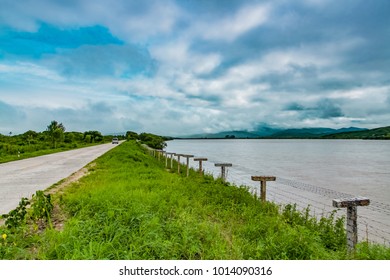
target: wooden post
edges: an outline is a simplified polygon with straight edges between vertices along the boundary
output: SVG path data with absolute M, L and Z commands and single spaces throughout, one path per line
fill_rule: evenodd
M 186 157 L 186 168 L 187 166 L 186 173 L 187 178 L 189 175 L 189 158 L 194 157 L 194 155 L 186 155 L 184 154 L 181 156 Z
M 205 158 L 194 158 L 194 161 L 198 161 L 199 163 L 199 172 L 201 176 L 203 174 L 202 163 L 203 161 L 207 161 L 209 159 Z
M 225 168 L 228 167 L 232 167 L 232 164 L 230 163 L 215 163 L 214 165 L 217 167 L 221 167 L 221 178 L 223 182 L 226 182 L 226 175 Z
M 369 198 L 361 197 L 353 197 L 355 198 L 339 199 L 333 199 L 333 206 L 339 208 L 347 208 L 347 241 L 348 251 L 353 251 L 358 241 L 357 222 L 357 206 L 368 206 L 370 202 Z
M 275 181 L 276 179 L 276 177 L 274 176 L 251 176 L 251 179 L 254 181 L 260 181 L 260 197 L 261 201 L 265 202 L 266 200 L 266 182 L 269 181 Z

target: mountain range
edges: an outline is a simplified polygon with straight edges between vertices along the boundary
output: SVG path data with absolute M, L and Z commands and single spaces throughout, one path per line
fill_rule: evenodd
M 343 128 L 337 129 L 320 127 L 308 128 L 295 128 L 291 129 L 275 128 L 267 126 L 260 126 L 252 131 L 238 130 L 228 131 L 224 131 L 216 133 L 208 133 L 191 135 L 184 137 L 180 137 L 178 138 L 209 139 L 231 139 L 235 138 L 244 139 L 266 138 L 273 139 L 317 139 L 321 138 L 330 139 L 390 139 L 390 126 L 372 129 L 353 127 Z

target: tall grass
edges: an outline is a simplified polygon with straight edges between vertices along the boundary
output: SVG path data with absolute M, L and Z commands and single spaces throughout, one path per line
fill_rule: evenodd
M 331 216 L 318 221 L 308 216 L 307 212 L 299 212 L 292 204 L 284 208 L 272 203 L 262 203 L 248 192 L 246 187 L 239 187 L 226 184 L 209 176 L 200 177 L 195 171 L 190 171 L 190 177 L 181 176 L 165 168 L 165 161 L 158 161 L 144 152 L 136 142 L 126 142 L 99 158 L 88 176 L 73 184 L 64 191 L 54 197 L 54 202 L 61 211 L 52 217 L 53 224 L 58 215 L 66 216 L 65 226 L 61 229 L 49 228 L 41 232 L 35 232 L 27 226 L 14 233 L 8 232 L 8 236 L 0 248 L 0 258 L 7 259 L 347 259 L 351 258 L 364 259 L 390 259 L 390 249 L 360 243 L 355 255 L 346 254 L 344 222 Z M 0 233 L 7 230 L 1 227 Z

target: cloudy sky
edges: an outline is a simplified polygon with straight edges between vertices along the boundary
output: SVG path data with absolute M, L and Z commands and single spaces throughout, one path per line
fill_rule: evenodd
M 353 126 L 371 128 L 390 125 L 390 0 L 384 0 L 269 0 L 240 1 L 228 0 L 93 0 L 0 0 L 0 134 L 22 133 L 28 130 L 44 131 L 52 119 L 62 122 L 68 131 L 98 130 L 106 134 L 125 131 L 148 132 L 164 135 L 179 135 L 230 130 L 250 130 L 265 124 L 277 127 L 328 127 L 337 128 Z

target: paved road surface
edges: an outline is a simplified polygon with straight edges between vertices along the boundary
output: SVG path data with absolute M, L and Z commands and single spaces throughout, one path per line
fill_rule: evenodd
M 23 160 L 0 164 L 0 215 L 5 214 L 17 207 L 21 198 L 26 197 L 30 198 L 38 190 L 43 190 L 63 179 L 69 176 L 109 150 L 117 146 L 117 145 L 109 143 L 80 149 L 57 153 Z

